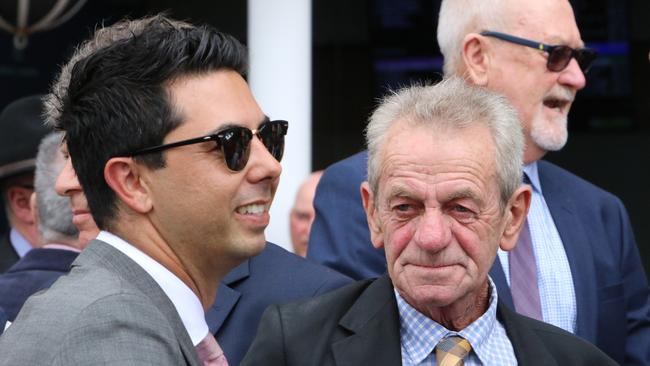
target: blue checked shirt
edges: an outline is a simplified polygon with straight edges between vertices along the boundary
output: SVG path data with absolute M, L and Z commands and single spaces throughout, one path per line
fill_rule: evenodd
M 413 308 L 395 291 L 400 319 L 400 330 L 402 365 L 406 366 L 417 365 L 436 365 L 435 347 L 440 340 L 446 336 L 457 335 L 464 338 L 470 343 L 472 350 L 464 361 L 464 366 L 487 365 L 498 365 L 502 366 L 517 365 L 516 359 L 512 345 L 501 323 L 496 320 L 497 296 L 496 288 L 491 279 L 489 279 L 490 293 L 489 306 L 486 312 L 479 318 L 464 329 L 458 332 L 449 330 Z
M 575 334 L 577 310 L 576 299 L 571 271 L 564 247 L 548 207 L 544 199 L 539 178 L 537 163 L 533 162 L 523 168 L 530 180 L 533 190 L 531 206 L 527 217 L 530 230 L 533 248 L 536 257 L 537 275 L 543 321 Z M 499 249 L 498 254 L 508 285 L 510 284 L 508 253 Z

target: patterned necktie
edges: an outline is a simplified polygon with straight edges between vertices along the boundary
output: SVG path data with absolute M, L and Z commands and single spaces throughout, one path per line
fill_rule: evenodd
M 537 277 L 536 263 L 528 221 L 527 219 L 524 224 L 516 245 L 514 249 L 510 251 L 509 256 L 510 287 L 512 296 L 516 311 L 521 314 L 538 320 L 542 320 L 542 315 L 540 298 Z M 528 177 L 524 174 L 524 183 L 530 184 Z
M 436 366 L 463 366 L 464 362 L 464 358 L 468 355 L 471 349 L 471 346 L 468 341 L 463 338 L 456 336 L 451 336 L 442 339 L 435 347 L 436 357 Z
M 228 366 L 228 363 L 223 351 L 212 334 L 208 332 L 205 338 L 195 347 L 198 357 L 201 362 L 203 366 Z

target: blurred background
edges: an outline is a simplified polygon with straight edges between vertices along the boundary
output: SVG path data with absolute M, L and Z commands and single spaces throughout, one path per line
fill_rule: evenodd
M 299 84 L 306 88 L 306 102 L 294 99 L 294 108 L 308 108 L 304 116 L 285 110 L 292 107 L 292 100 L 282 102 L 282 95 L 292 96 L 293 75 L 267 81 L 276 97 L 264 97 L 270 88 L 262 87 L 274 66 L 271 58 L 253 59 L 251 73 L 253 89 L 264 111 L 277 110 L 276 103 L 283 104 L 284 114 L 271 117 L 289 119 L 291 124 L 282 180 L 272 211 L 272 223 L 267 232 L 268 239 L 289 249 L 289 211 L 298 186 L 311 171 L 325 168 L 330 164 L 363 149 L 363 127 L 378 98 L 389 88 L 395 88 L 415 80 L 439 80 L 442 63 L 435 36 L 439 0 L 330 0 L 326 1 L 286 0 L 235 0 L 210 1 L 188 0 L 111 0 L 95 1 L 73 0 L 29 0 L 29 14 L 20 14 L 17 4 L 26 0 L 0 0 L 0 108 L 22 96 L 45 92 L 60 66 L 70 55 L 75 45 L 90 35 L 97 24 L 110 24 L 126 16 L 133 18 L 164 11 L 174 18 L 210 24 L 248 44 L 261 31 L 258 22 L 265 22 L 267 27 L 285 29 L 268 53 L 287 56 L 290 69 L 297 36 L 308 40 L 306 55 L 295 62 L 307 63 L 307 82 Z M 548 154 L 546 158 L 620 197 L 628 208 L 647 273 L 650 268 L 650 215 L 646 209 L 650 204 L 650 16 L 650 0 L 573 0 L 573 5 L 583 40 L 591 47 L 598 49 L 600 56 L 587 76 L 587 87 L 579 93 L 569 119 L 570 138 L 566 147 L 560 152 Z M 24 22 L 28 25 L 40 25 L 43 29 L 23 37 L 16 37 L 11 26 Z M 59 18 L 49 19 L 51 27 L 43 27 L 43 18 L 62 3 L 67 3 L 60 9 Z M 0 233 L 5 222 L 0 213 Z M 281 11 L 267 9 L 270 4 Z M 253 51 L 261 46 L 251 45 Z

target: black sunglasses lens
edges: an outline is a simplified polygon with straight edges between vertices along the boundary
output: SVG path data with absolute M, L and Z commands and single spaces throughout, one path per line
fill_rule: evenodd
M 589 70 L 597 56 L 597 52 L 595 50 L 586 48 L 576 50 L 576 59 L 582 71 L 586 73 Z
M 558 72 L 566 68 L 570 61 L 573 53 L 573 49 L 567 46 L 555 46 L 549 54 L 548 59 L 547 66 L 550 71 Z
M 223 152 L 226 163 L 229 169 L 233 171 L 240 171 L 246 166 L 250 153 L 250 142 L 252 138 L 252 134 L 251 131 L 245 128 L 233 128 L 223 132 L 221 140 L 221 148 Z
M 283 121 L 274 121 L 263 124 L 259 130 L 259 135 L 262 142 L 269 152 L 277 161 L 281 161 L 284 149 L 284 137 L 287 131 L 287 123 Z

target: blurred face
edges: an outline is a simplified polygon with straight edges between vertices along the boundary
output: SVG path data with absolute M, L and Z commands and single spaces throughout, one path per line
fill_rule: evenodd
M 290 229 L 292 242 L 295 253 L 303 257 L 306 256 L 311 226 L 315 218 L 315 211 L 313 206 L 313 202 L 317 185 L 322 173 L 313 173 L 301 186 L 296 196 L 296 200 L 290 214 Z
M 566 68 L 559 72 L 547 71 L 546 64 L 548 54 L 535 49 L 495 39 L 487 39 L 492 45 L 492 56 L 493 60 L 490 64 L 488 88 L 504 94 L 519 112 L 522 119 L 527 145 L 524 158 L 526 163 L 539 159 L 548 151 L 556 151 L 564 146 L 568 138 L 567 117 L 576 93 L 586 85 L 585 77 L 574 58 Z M 565 0 L 537 1 L 510 1 L 509 13 L 513 20 L 512 24 L 507 30 L 493 29 L 499 31 L 504 31 L 513 35 L 552 45 L 568 45 L 575 48 L 584 46 L 579 33 L 570 4 Z
M 487 293 L 487 274 L 494 260 L 504 227 L 503 214 L 499 204 L 499 194 L 495 170 L 495 154 L 490 134 L 486 128 L 474 126 L 461 131 L 433 132 L 426 127 L 405 127 L 404 122 L 398 122 L 389 132 L 383 153 L 377 194 L 363 193 L 373 246 L 385 248 L 389 274 L 395 287 L 406 301 L 421 312 L 427 314 L 427 308 L 449 306 Z M 365 183 L 362 190 L 368 187 Z
M 63 168 L 59 174 L 55 184 L 55 189 L 58 194 L 69 197 L 73 216 L 72 221 L 79 231 L 79 243 L 86 243 L 98 235 L 99 230 L 93 219 L 89 209 L 87 201 L 80 184 L 78 180 L 67 151 L 67 147 L 63 145 L 62 152 L 65 160 Z
M 260 252 L 265 246 L 264 231 L 269 222 L 269 209 L 278 183 L 281 170 L 280 164 L 268 151 L 258 138 L 254 137 L 251 142 L 250 159 L 241 171 L 235 172 L 228 169 L 222 152 L 213 141 L 173 148 L 163 152 L 166 164 L 162 169 L 144 170 L 142 178 L 148 189 L 153 208 L 150 214 L 150 219 L 165 241 L 185 264 L 187 268 L 197 266 L 201 268 L 226 268 Z M 253 130 L 259 128 L 265 117 L 253 97 L 244 79 L 237 72 L 222 70 L 180 79 L 169 86 L 172 106 L 182 119 L 181 125 L 166 136 L 163 143 L 169 143 L 211 134 L 235 126 L 243 126 Z

